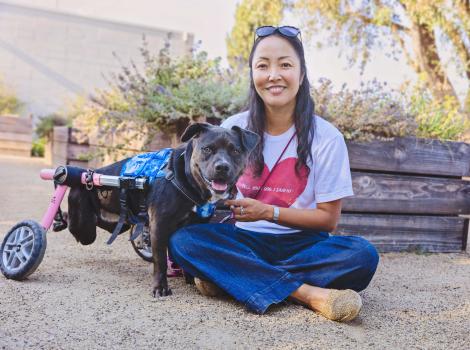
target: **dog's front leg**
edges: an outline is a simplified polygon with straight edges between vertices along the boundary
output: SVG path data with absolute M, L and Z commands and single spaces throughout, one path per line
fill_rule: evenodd
M 159 296 L 167 296 L 172 294 L 171 290 L 168 286 L 167 275 L 167 258 L 168 236 L 161 227 L 158 226 L 154 219 L 150 221 L 150 231 L 153 265 L 153 274 L 152 293 L 154 297 Z

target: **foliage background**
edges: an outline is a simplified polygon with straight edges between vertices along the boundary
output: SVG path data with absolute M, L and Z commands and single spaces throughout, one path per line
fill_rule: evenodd
M 315 83 L 312 90 L 317 112 L 337 126 L 347 139 L 361 141 L 399 136 L 413 136 L 453 140 L 464 140 L 470 129 L 470 108 L 459 99 L 447 71 L 453 66 L 463 78 L 467 77 L 470 86 L 469 33 L 470 9 L 468 3 L 456 0 L 428 2 L 379 0 L 372 2 L 330 0 L 322 1 L 287 0 L 266 1 L 242 0 L 237 7 L 235 24 L 226 42 L 230 69 L 222 69 L 220 59 L 209 59 L 206 53 L 195 50 L 185 57 L 176 59 L 169 56 L 169 41 L 159 53 L 150 53 L 144 41 L 141 51 L 146 66 L 140 72 L 134 63 L 124 64 L 120 73 L 109 78 L 109 89 L 96 91 L 92 98 L 79 101 L 71 114 L 75 124 L 86 130 L 98 130 L 101 135 L 121 135 L 121 147 L 140 137 L 144 148 L 157 132 L 180 134 L 189 122 L 203 120 L 217 122 L 244 109 L 247 93 L 249 72 L 245 63 L 253 41 L 253 30 L 260 25 L 280 25 L 286 12 L 303 17 L 302 40 L 313 40 L 317 34 L 327 32 L 328 40 L 319 44 L 340 46 L 349 58 L 350 64 L 363 67 L 369 63 L 371 49 L 381 49 L 397 59 L 403 58 L 415 71 L 418 78 L 416 84 L 409 84 L 400 91 L 392 91 L 383 83 L 375 80 L 364 84 L 358 89 L 349 89 L 346 85 L 335 91 L 331 82 L 325 79 Z M 455 55 L 447 62 L 442 50 L 451 50 Z M 103 144 L 110 139 L 103 136 Z
M 180 135 L 189 122 L 205 120 L 216 123 L 245 109 L 249 75 L 247 70 L 238 71 L 220 68 L 219 60 L 210 60 L 204 52 L 194 52 L 189 56 L 179 59 L 173 59 L 166 55 L 166 48 L 154 56 L 143 48 L 142 53 L 146 58 L 147 62 L 146 70 L 141 74 L 132 63 L 129 67 L 123 66 L 122 73 L 117 75 L 111 80 L 109 89 L 97 91 L 90 100 L 82 99 L 78 101 L 71 115 L 75 126 L 85 131 L 87 135 L 97 131 L 101 136 L 102 145 L 109 144 L 109 138 L 103 135 L 117 135 L 121 142 L 113 147 L 122 148 L 140 139 L 140 147 L 145 150 L 157 132 Z M 444 105 L 434 99 L 432 95 L 421 92 L 409 95 L 399 91 L 389 91 L 385 83 L 374 81 L 362 85 L 361 88 L 352 90 L 345 86 L 336 92 L 331 81 L 324 79 L 314 84 L 312 93 L 316 106 L 316 113 L 336 125 L 348 140 L 365 141 L 376 139 L 386 139 L 398 136 L 409 136 L 428 137 L 452 140 L 459 140 L 468 128 L 468 121 L 451 99 Z
M 286 5 L 284 0 L 244 0 L 237 5 L 235 15 L 235 23 L 231 32 L 227 37 L 226 41 L 227 49 L 227 58 L 231 67 L 247 67 L 249 54 L 254 40 L 254 32 L 257 27 L 264 25 L 269 25 L 278 26 L 281 22 Z

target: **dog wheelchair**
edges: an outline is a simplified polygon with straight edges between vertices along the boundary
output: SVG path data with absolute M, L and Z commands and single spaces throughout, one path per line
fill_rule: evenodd
M 96 187 L 119 189 L 122 195 L 127 190 L 135 190 L 144 194 L 149 185 L 149 178 L 145 176 L 140 177 L 128 176 L 117 176 L 100 174 L 92 171 L 70 166 L 60 166 L 55 169 L 42 169 L 39 176 L 44 180 L 54 180 L 55 190 L 47 210 L 40 223 L 32 220 L 26 220 L 17 223 L 9 230 L 0 247 L 0 270 L 6 278 L 17 280 L 23 280 L 33 273 L 41 263 L 44 256 L 47 244 L 46 232 L 52 227 L 55 232 L 67 228 L 67 219 L 60 209 L 60 205 L 68 189 L 75 186 L 85 186 L 89 189 Z M 133 248 L 138 255 L 146 261 L 151 262 L 152 258 L 148 220 L 145 207 L 140 206 L 140 220 L 128 222 L 131 226 L 130 233 L 130 240 Z M 181 271 L 173 262 L 169 261 L 167 274 L 171 277 L 181 275 Z M 122 224 L 121 219 L 118 225 L 108 243 L 109 245 L 121 232 Z M 121 205 L 125 205 L 125 198 L 121 195 L 120 199 Z

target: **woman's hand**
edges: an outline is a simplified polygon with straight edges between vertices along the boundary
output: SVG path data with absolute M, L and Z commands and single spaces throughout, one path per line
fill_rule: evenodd
M 228 200 L 224 203 L 229 206 L 232 211 L 234 218 L 238 221 L 246 221 L 271 220 L 273 217 L 273 206 L 266 204 L 254 199 L 250 198 L 243 198 L 245 199 L 233 200 Z
M 308 209 L 288 208 L 280 207 L 279 216 L 277 223 L 281 225 L 294 228 L 318 230 L 330 232 L 334 231 L 339 221 L 341 210 L 341 199 L 328 202 L 317 203 L 317 208 L 313 209 Z M 238 221 L 249 221 L 266 220 L 273 221 L 274 208 L 272 205 L 266 204 L 254 199 L 248 198 L 238 200 L 228 200 L 224 203 L 230 206 L 235 219 Z

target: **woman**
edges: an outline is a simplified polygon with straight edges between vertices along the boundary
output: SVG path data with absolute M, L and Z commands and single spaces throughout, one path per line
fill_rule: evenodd
M 353 195 L 347 150 L 342 134 L 332 125 L 314 114 L 314 104 L 311 97 L 302 42 L 299 38 L 300 32 L 297 28 L 288 26 L 278 27 L 264 26 L 257 29 L 254 43 L 249 59 L 251 83 L 248 111 L 229 118 L 221 125 L 228 128 L 237 125 L 251 130 L 261 135 L 262 141 L 252 153 L 250 165 L 237 183 L 238 192 L 237 199 L 228 201 L 236 220 L 236 225 L 226 224 L 193 225 L 180 230 L 172 236 L 170 244 L 171 255 L 184 270 L 196 277 L 196 285 L 202 294 L 213 295 L 219 287 L 256 313 L 264 313 L 271 304 L 278 303 L 288 298 L 302 304 L 332 320 L 349 321 L 356 317 L 362 306 L 361 298 L 357 292 L 366 288 L 375 272 L 378 262 L 377 250 L 363 238 L 350 236 L 330 236 L 328 232 L 336 228 L 341 213 L 341 198 Z

